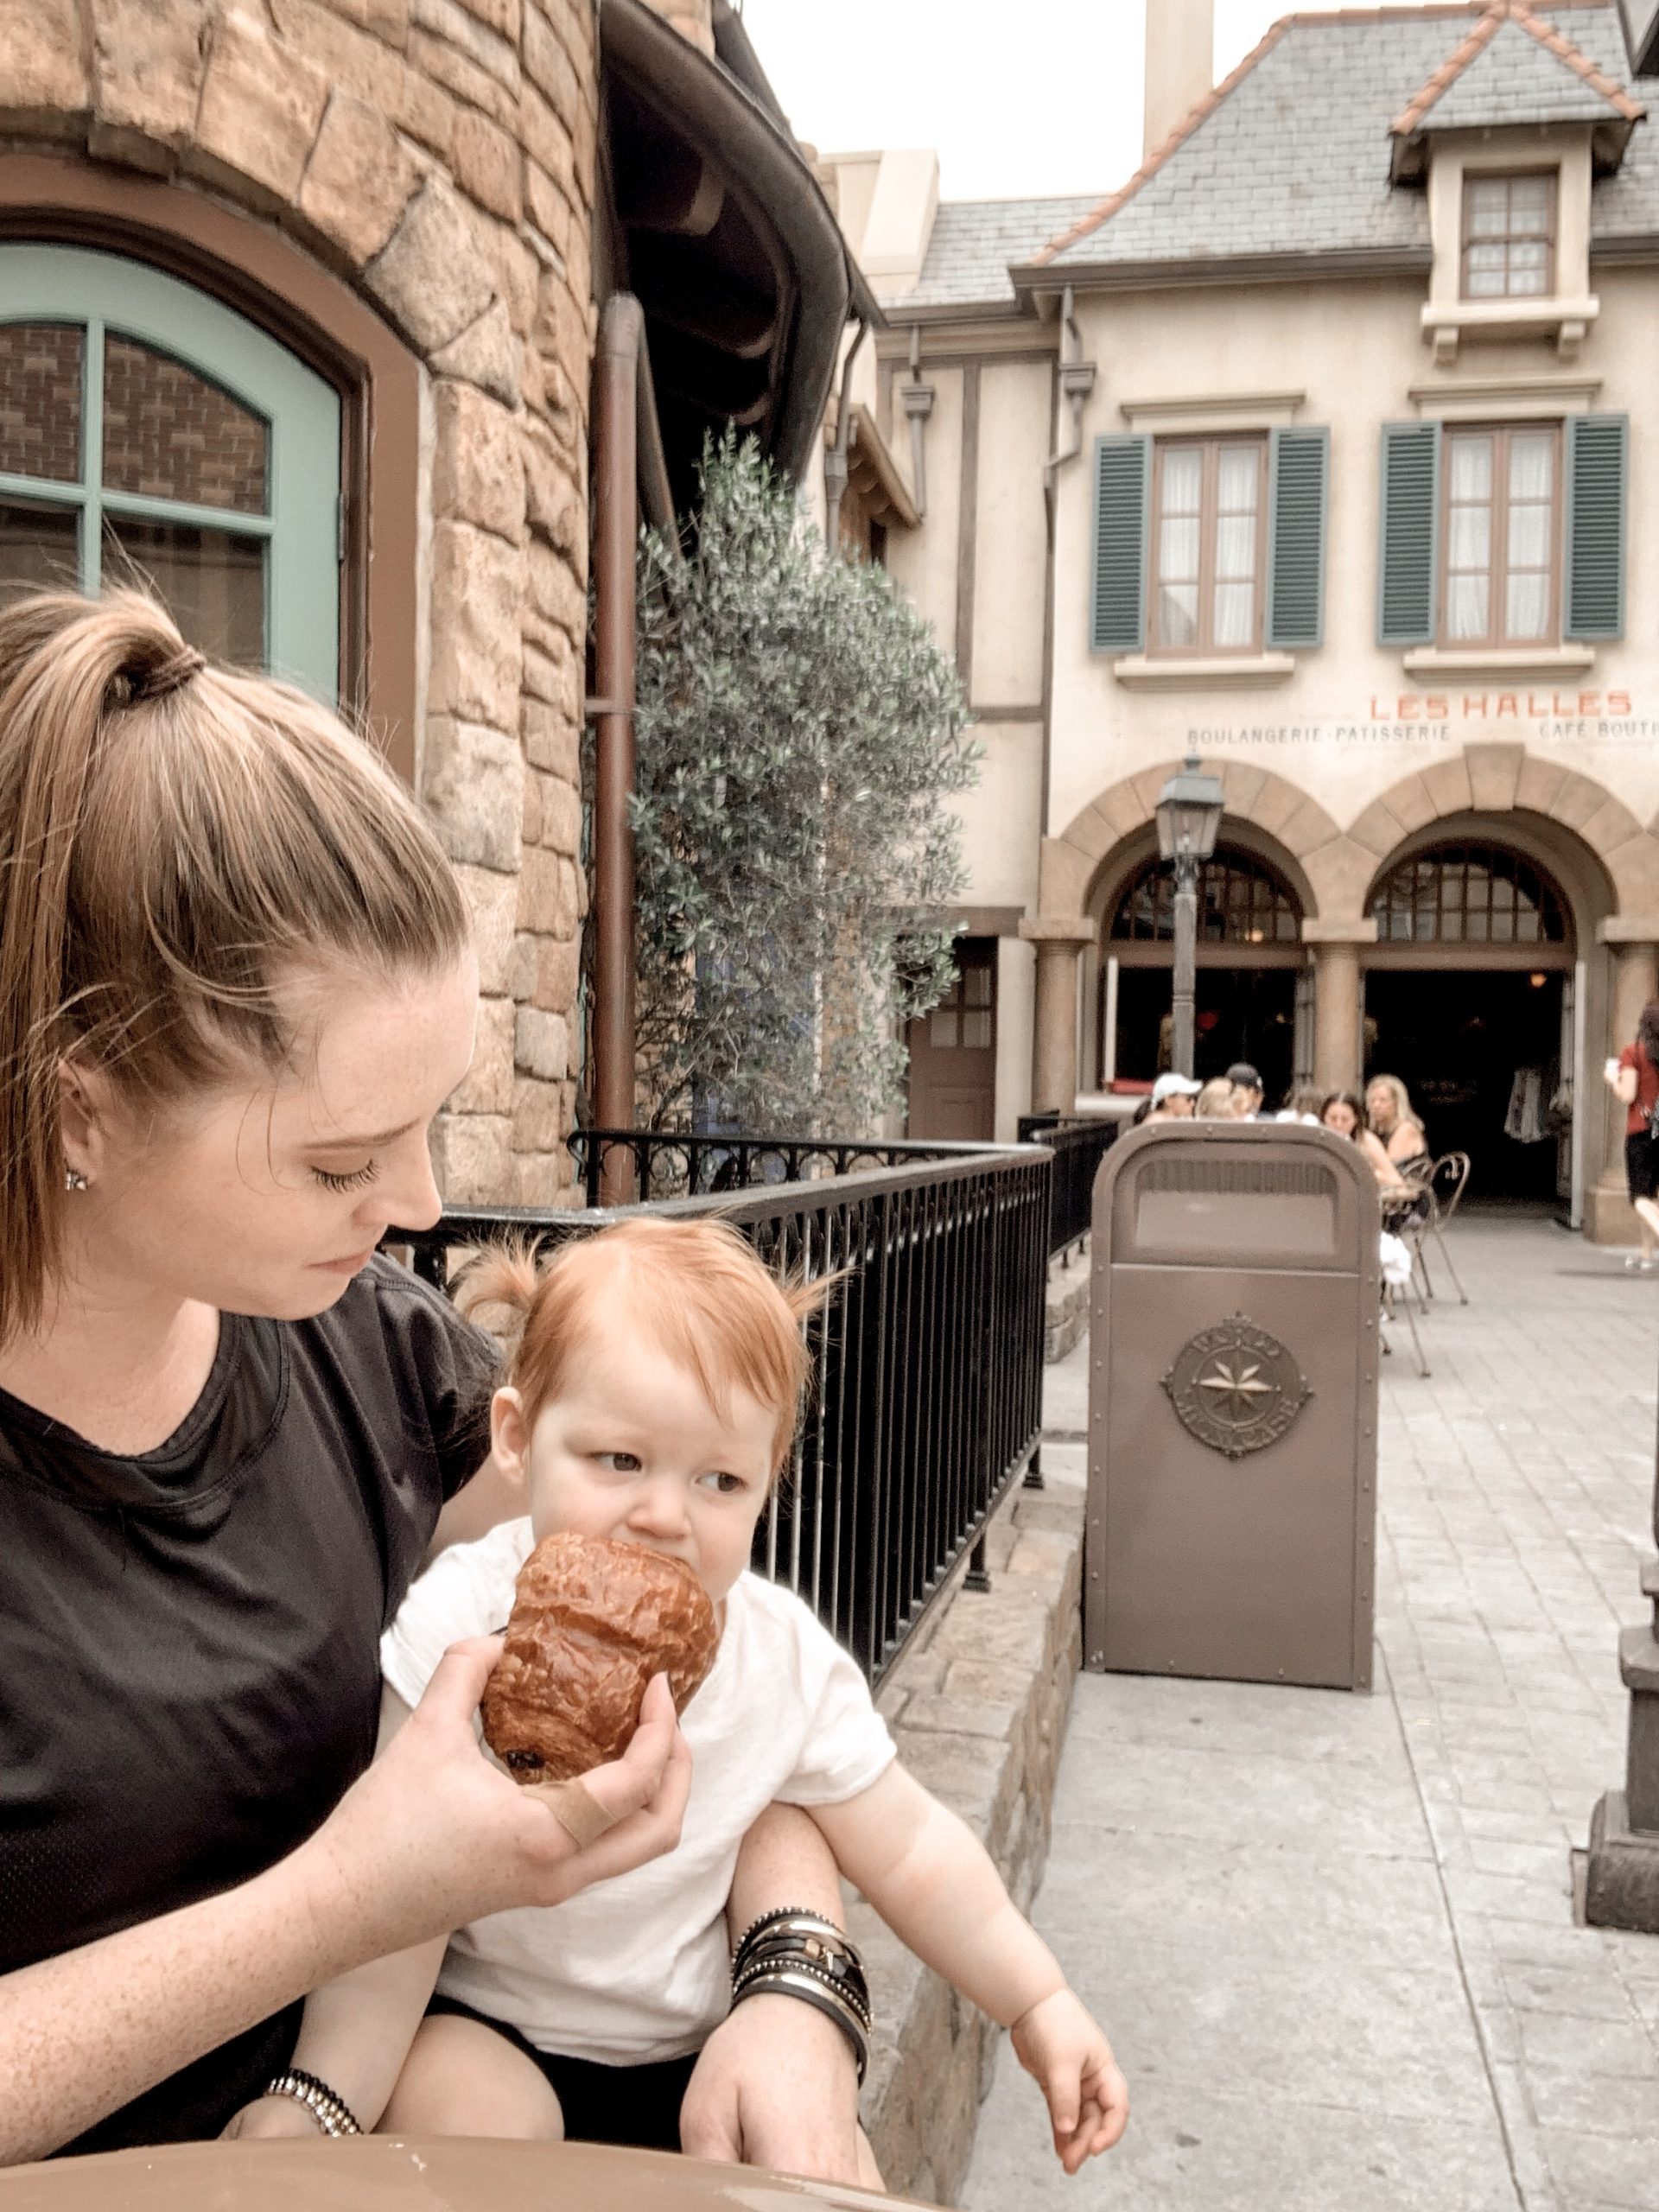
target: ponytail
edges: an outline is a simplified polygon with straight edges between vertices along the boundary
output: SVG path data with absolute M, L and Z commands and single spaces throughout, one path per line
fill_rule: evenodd
M 65 1167 L 60 1126 L 61 1071 L 67 1062 L 104 1073 L 129 1101 L 156 1105 L 207 1087 L 244 1064 L 276 1074 L 296 1042 L 281 991 L 296 972 L 365 964 L 384 974 L 442 965 L 459 954 L 469 933 L 460 887 L 428 823 L 373 752 L 306 695 L 263 677 L 207 666 L 160 606 L 139 591 L 120 590 L 95 603 L 65 592 L 30 594 L 0 613 L 0 1338 L 40 1324 L 48 1286 L 60 1265 Z

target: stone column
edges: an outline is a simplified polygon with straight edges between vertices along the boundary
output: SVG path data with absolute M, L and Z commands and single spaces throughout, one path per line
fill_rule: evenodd
M 1077 1087 L 1077 973 L 1080 953 L 1094 939 L 1094 929 L 1079 916 L 1048 916 L 1020 920 L 1020 937 L 1033 944 L 1037 956 L 1033 1039 L 1033 1112 L 1056 1111 L 1069 1115 L 1073 1109 Z
M 1624 1109 L 1601 1081 L 1602 1062 L 1632 1040 L 1643 1007 L 1659 992 L 1659 918 L 1615 915 L 1599 925 L 1598 938 L 1612 950 L 1613 970 L 1609 1033 L 1599 1052 L 1593 1037 L 1586 1042 L 1586 1107 L 1599 1099 L 1609 1120 L 1606 1164 L 1594 1188 L 1586 1193 L 1586 1232 L 1596 1243 L 1633 1243 L 1637 1235 L 1629 1204 L 1624 1159 Z
M 1362 1001 L 1359 960 L 1360 946 L 1376 943 L 1376 925 L 1374 917 L 1307 920 L 1303 923 L 1303 938 L 1311 949 L 1314 969 L 1315 1008 L 1314 1072 L 1317 1084 L 1329 1090 L 1357 1089 L 1363 1065 Z

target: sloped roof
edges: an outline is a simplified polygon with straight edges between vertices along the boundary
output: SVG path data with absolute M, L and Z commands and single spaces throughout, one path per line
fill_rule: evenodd
M 1398 137 L 1428 129 L 1480 128 L 1516 122 L 1636 122 L 1643 109 L 1560 29 L 1544 20 L 1522 0 L 1508 0 L 1508 6 L 1491 5 L 1458 48 L 1417 92 L 1391 127 Z M 1570 16 L 1565 19 L 1572 30 L 1579 28 Z
M 1566 119 L 1628 123 L 1643 111 L 1627 94 L 1623 24 L 1613 0 L 1558 1 L 1552 13 L 1571 25 L 1572 39 L 1513 0 L 1478 0 L 1478 4 L 1292 16 L 1277 22 L 1235 73 L 1192 113 L 1129 183 L 1033 257 L 1033 264 L 1057 270 L 1078 266 L 1428 246 L 1427 210 L 1421 195 L 1391 185 L 1388 147 L 1408 112 L 1451 100 L 1471 78 L 1466 105 L 1485 102 L 1485 70 L 1501 33 L 1514 32 L 1527 54 L 1512 59 L 1507 40 L 1492 64 L 1503 122 Z
M 1097 194 L 1014 200 L 944 201 L 938 206 L 920 282 L 903 300 L 883 294 L 884 305 L 891 315 L 907 304 L 1005 303 L 1015 297 L 1008 268 L 1027 260 L 1058 230 L 1077 220 L 1097 203 Z

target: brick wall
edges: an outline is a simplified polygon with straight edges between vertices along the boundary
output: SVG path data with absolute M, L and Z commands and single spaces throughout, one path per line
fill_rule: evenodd
M 598 79 L 594 0 L 0 0 L 0 141 L 55 143 L 210 192 L 281 229 L 370 300 L 423 363 L 429 384 L 431 442 L 426 547 L 378 547 L 377 558 L 406 562 L 411 594 L 429 575 L 425 725 L 419 734 L 419 787 L 464 878 L 478 921 L 485 994 L 475 1067 L 437 1135 L 440 1173 L 452 1199 L 547 1204 L 569 1197 L 573 1175 L 563 1141 L 573 1121 L 572 1022 L 585 886 L 579 861 L 578 749 L 587 586 L 587 405 L 594 332 L 589 255 Z M 698 14 L 696 0 L 671 0 L 670 18 Z

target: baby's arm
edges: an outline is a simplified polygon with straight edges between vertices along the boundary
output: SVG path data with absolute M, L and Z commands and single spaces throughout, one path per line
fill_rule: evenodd
M 810 1807 L 844 1873 L 912 1951 L 999 2023 L 1011 2029 L 1017 2056 L 1040 2084 L 1048 2102 L 1057 2151 L 1069 2174 L 1119 2140 L 1128 2120 L 1128 2092 L 1106 2038 L 1069 1988 L 1055 1957 L 1014 1904 L 991 1859 L 964 1825 L 894 1763 L 870 1789 L 840 1804 Z
M 343 2100 L 365 2131 L 372 2131 L 385 2110 L 430 1998 L 448 1942 L 442 1937 L 374 1961 L 321 1986 L 307 1999 L 292 2067 L 315 2075 Z M 319 2124 L 304 2106 L 291 2096 L 260 2097 L 241 2109 L 223 2131 L 230 2137 L 316 2134 Z M 391 1688 L 384 1688 L 377 1758 L 410 1716 L 410 1709 Z

